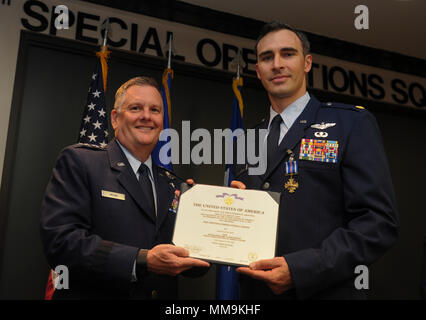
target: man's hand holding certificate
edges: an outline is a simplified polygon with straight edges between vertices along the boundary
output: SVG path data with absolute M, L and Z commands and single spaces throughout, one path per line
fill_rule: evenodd
M 284 257 L 274 257 L 276 258 L 262 260 L 255 262 L 251 263 L 248 267 L 241 267 L 236 269 L 237 272 L 244 274 L 258 280 L 264 281 L 276 295 L 281 294 L 293 287 L 293 283 L 289 268 L 287 263 Z M 247 187 L 240 181 L 235 181 L 235 180 L 231 182 L 231 187 L 240 189 L 244 189 Z
M 223 264 L 241 266 L 247 266 L 254 261 L 274 258 L 276 242 L 279 204 L 280 194 L 276 193 L 254 190 L 247 190 L 198 184 L 180 195 L 179 205 L 173 238 L 173 244 L 187 249 L 192 257 Z

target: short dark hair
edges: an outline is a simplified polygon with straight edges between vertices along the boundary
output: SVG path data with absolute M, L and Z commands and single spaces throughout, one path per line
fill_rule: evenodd
M 284 23 L 282 23 L 277 21 L 273 21 L 264 25 L 261 29 L 255 45 L 255 53 L 257 57 L 257 53 L 258 55 L 257 48 L 258 44 L 262 38 L 266 36 L 268 33 L 281 30 L 288 30 L 294 32 L 301 42 L 304 56 L 306 56 L 310 51 L 310 45 L 309 41 L 307 37 L 303 32 L 299 31 Z
M 117 91 L 115 96 L 115 100 L 114 109 L 115 109 L 119 110 L 123 102 L 123 98 L 129 88 L 133 86 L 151 86 L 157 89 L 160 94 L 161 94 L 161 90 L 159 85 L 158 84 L 158 83 L 154 78 L 145 76 L 139 76 L 129 80 L 120 86 L 120 87 Z

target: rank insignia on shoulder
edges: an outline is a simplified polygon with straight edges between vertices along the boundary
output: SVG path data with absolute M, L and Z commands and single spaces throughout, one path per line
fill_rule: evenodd
M 249 127 L 251 128 L 255 128 L 262 124 L 264 121 L 265 123 L 265 120 L 267 119 L 263 118 L 261 120 L 255 123 L 256 124 Z
M 77 147 L 82 147 L 91 149 L 106 150 L 106 144 L 101 146 L 101 145 L 92 144 L 88 143 L 79 143 L 78 142 Z
M 164 173 L 166 177 L 170 180 L 174 180 L 179 178 L 171 171 L 170 171 L 162 166 L 156 166 L 161 169 L 162 173 Z
M 165 171 L 166 176 L 170 179 L 172 180 L 176 178 L 175 176 L 168 171 Z
M 311 161 L 333 163 L 337 163 L 338 145 L 338 141 L 326 140 L 312 139 L 308 139 L 302 138 L 299 156 L 299 160 L 307 160 Z
M 366 109 L 362 106 L 355 106 L 356 108 L 361 109 Z

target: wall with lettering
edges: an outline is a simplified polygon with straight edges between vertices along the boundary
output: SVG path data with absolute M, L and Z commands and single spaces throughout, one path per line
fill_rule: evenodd
M 112 48 L 143 54 L 166 58 L 166 42 L 170 34 L 173 34 L 174 59 L 211 68 L 216 68 L 231 72 L 236 72 L 236 57 L 239 49 L 241 53 L 242 71 L 244 76 L 255 77 L 255 67 L 254 40 L 235 36 L 159 19 L 79 1 L 59 0 L 11 0 L 0 3 L 0 39 L 2 46 L 0 61 L 0 136 L 0 176 L 2 171 L 12 97 L 20 30 L 26 30 L 101 45 L 102 38 L 101 25 L 108 17 L 112 30 L 108 38 L 108 45 Z M 313 47 L 313 67 L 308 80 L 308 87 L 397 105 L 409 108 L 424 109 L 426 105 L 426 78 L 354 63 L 317 54 Z M 68 29 L 57 30 L 55 26 L 59 13 L 55 13 L 55 7 L 64 4 L 68 9 Z

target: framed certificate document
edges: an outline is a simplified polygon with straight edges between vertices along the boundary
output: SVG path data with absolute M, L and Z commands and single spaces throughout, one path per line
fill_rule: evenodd
M 189 250 L 191 257 L 197 258 L 216 263 L 239 266 L 247 266 L 253 261 L 273 258 L 275 254 L 280 195 L 279 193 L 254 190 L 247 190 L 200 184 L 196 184 L 189 189 L 182 188 L 182 192 L 180 196 L 173 238 L 173 243 Z

